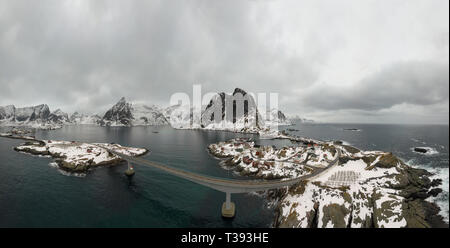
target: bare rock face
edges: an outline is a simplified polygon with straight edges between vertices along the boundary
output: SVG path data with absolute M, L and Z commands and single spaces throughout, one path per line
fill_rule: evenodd
M 287 120 L 287 118 L 284 114 L 284 113 L 279 110 L 277 112 L 277 119 L 281 122 L 286 122 Z

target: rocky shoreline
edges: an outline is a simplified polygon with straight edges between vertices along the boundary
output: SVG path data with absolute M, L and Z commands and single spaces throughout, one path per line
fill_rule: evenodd
M 304 227 L 308 228 L 323 227 L 346 228 L 346 227 L 359 228 L 403 227 L 412 228 L 445 227 L 449 226 L 439 214 L 440 209 L 436 204 L 425 200 L 430 197 L 434 197 L 441 193 L 441 179 L 430 179 L 433 174 L 423 169 L 412 168 L 391 153 L 376 151 L 362 151 L 352 146 L 344 145 L 340 142 L 327 142 L 283 136 L 300 145 L 278 149 L 271 147 L 256 147 L 253 142 L 243 139 L 236 139 L 211 145 L 207 148 L 213 156 L 223 159 L 222 163 L 241 175 L 265 179 L 293 178 L 303 174 L 291 172 L 330 162 L 324 158 L 324 153 L 329 158 L 333 156 L 332 150 L 340 149 L 339 164 L 314 177 L 287 188 L 267 191 L 265 195 L 274 208 L 276 213 L 273 227 Z M 311 162 L 312 157 L 316 159 Z
M 109 166 L 116 165 L 124 161 L 123 159 L 105 150 L 108 149 L 131 156 L 143 156 L 150 151 L 145 148 L 141 148 L 125 147 L 117 144 L 97 143 L 84 143 L 72 141 L 38 140 L 30 140 L 14 148 L 15 151 L 34 155 L 49 156 L 55 159 L 55 161 L 59 168 L 67 172 L 74 173 L 85 173 L 92 168 L 102 166 Z

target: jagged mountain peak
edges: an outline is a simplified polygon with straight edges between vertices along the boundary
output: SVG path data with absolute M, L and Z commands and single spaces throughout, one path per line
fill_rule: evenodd
M 127 102 L 125 98 L 126 97 L 121 97 L 119 101 L 114 105 L 117 106 L 121 106 L 128 105 L 131 104 Z
M 0 125 L 13 126 L 25 126 L 39 128 L 51 129 L 59 127 L 61 123 L 66 121 L 67 119 L 62 110 L 60 113 L 56 112 L 51 113 L 48 104 L 41 104 L 36 106 L 20 107 L 18 108 L 13 105 L 8 105 L 4 107 L 0 107 Z
M 264 121 L 261 117 L 257 108 L 255 100 L 252 95 L 247 96 L 247 92 L 239 88 L 236 87 L 232 95 L 222 92 L 213 97 L 202 113 L 201 120 L 201 127 L 218 129 L 237 130 L 252 128 L 256 130 L 264 126 Z M 235 100 L 235 94 L 242 94 L 242 96 L 246 96 L 246 101 L 244 102 L 243 111 L 237 111 L 237 104 Z M 217 119 L 216 114 L 222 115 Z
M 164 125 L 169 124 L 165 117 L 160 108 L 155 105 L 148 106 L 148 105 L 132 103 L 127 102 L 123 96 L 113 107 L 106 112 L 101 121 L 100 124 L 104 126 L 124 126 L 147 125 Z
M 95 125 L 100 123 L 101 117 L 95 114 L 93 115 L 89 115 L 80 113 L 77 111 L 70 116 L 70 123 L 74 124 L 83 125 Z
M 248 93 L 244 90 L 240 88 L 235 88 L 235 89 L 232 95 L 236 95 L 236 94 L 240 93 L 244 96 Z
M 55 110 L 51 113 L 58 114 L 63 114 L 61 113 L 65 114 L 65 112 L 64 112 L 60 109 L 59 108 Z

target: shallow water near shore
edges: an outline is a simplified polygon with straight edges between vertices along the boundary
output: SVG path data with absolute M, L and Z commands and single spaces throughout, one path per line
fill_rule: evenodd
M 91 171 L 84 177 L 65 175 L 51 165 L 52 159 L 14 152 L 12 148 L 23 141 L 0 138 L 0 227 L 269 227 L 273 221 L 275 211 L 266 207 L 265 200 L 255 194 L 233 194 L 232 199 L 236 204 L 236 216 L 232 221 L 222 219 L 220 215 L 221 205 L 225 198 L 225 194 L 164 173 L 152 168 L 135 165 L 136 174 L 130 181 L 123 173 L 126 168 L 125 163 L 119 166 L 98 168 Z M 88 142 L 113 142 L 128 146 L 149 148 L 150 152 L 144 158 L 187 170 L 213 176 L 236 178 L 233 172 L 222 169 L 218 160 L 209 155 L 206 149 L 207 145 L 237 137 L 251 137 L 261 144 L 289 145 L 290 141 L 280 140 L 264 140 L 258 141 L 256 136 L 222 132 L 191 130 L 175 130 L 169 127 L 123 127 L 67 126 L 61 129 L 50 131 L 37 131 L 36 137 L 42 139 L 74 140 Z M 288 133 L 324 140 L 342 140 L 362 149 L 390 151 L 412 165 L 428 169 L 446 176 L 445 192 L 435 199 L 444 209 L 446 200 L 447 208 L 442 211 L 448 218 L 448 126 L 363 125 L 327 124 L 296 124 L 282 129 L 294 128 L 301 130 Z M 433 155 L 416 154 L 410 149 L 414 146 L 426 146 L 435 148 L 438 153 Z M 359 132 L 342 130 L 345 128 L 359 128 Z

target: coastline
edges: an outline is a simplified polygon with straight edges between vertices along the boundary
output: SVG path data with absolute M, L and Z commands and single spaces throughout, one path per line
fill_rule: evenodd
M 412 185 L 413 187 L 403 189 L 404 193 L 410 195 L 401 202 L 404 203 L 405 207 L 412 209 L 413 213 L 407 213 L 412 216 L 422 216 L 420 220 L 416 222 L 417 226 L 412 225 L 408 227 L 448 227 L 447 223 L 443 222 L 442 218 L 436 216 L 439 211 L 439 209 L 435 203 L 425 202 L 428 198 L 424 189 L 429 189 L 428 185 L 432 183 L 431 181 L 427 182 L 426 178 L 433 176 L 423 170 L 410 168 L 410 169 L 406 176 L 407 181 L 415 181 L 416 185 Z M 275 190 L 267 192 L 266 198 L 274 205 L 276 216 L 273 222 L 274 227 L 294 227 L 294 225 L 290 226 L 281 225 L 286 222 L 282 220 L 283 199 L 284 200 L 300 190 L 306 186 L 299 183 L 298 185 L 290 187 L 289 190 L 283 189 Z M 318 140 L 295 137 L 285 137 L 293 142 L 297 143 L 301 142 L 307 144 L 313 142 L 315 142 L 322 145 L 331 143 L 335 145 L 339 145 L 352 152 L 357 153 L 361 152 L 358 148 L 348 145 L 344 145 L 340 142 L 327 141 L 327 142 Z M 7 136 L 2 135 L 6 138 L 21 139 L 27 141 L 46 142 L 29 137 Z M 114 162 L 109 163 L 99 164 L 91 167 L 117 164 Z M 376 226 L 368 223 L 366 227 L 374 227 Z M 284 139 L 284 137 L 277 137 L 273 139 Z M 322 189 L 329 190 L 325 187 L 322 187 Z M 311 225 L 310 227 L 319 227 L 317 226 Z M 224 156 L 224 158 L 229 158 L 229 156 Z M 71 170 L 67 170 L 77 172 L 77 170 Z M 52 156 L 53 158 L 57 158 L 57 156 Z M 314 179 L 309 179 L 309 181 L 313 181 Z M 215 130 L 207 130 L 211 132 Z M 341 161 L 345 163 L 349 161 Z M 425 219 L 425 223 L 421 222 Z
M 13 148 L 17 152 L 34 155 L 45 156 L 51 157 L 61 170 L 71 173 L 85 173 L 92 168 L 106 166 L 112 166 L 120 164 L 125 160 L 109 152 L 98 144 L 96 143 L 88 143 L 50 140 L 46 141 L 37 139 L 32 137 L 8 135 L 2 134 L 0 137 L 23 140 L 27 142 Z M 100 144 L 103 146 L 107 146 L 111 149 L 127 152 L 131 156 L 143 156 L 149 152 L 149 149 L 145 148 L 124 147 L 117 144 Z
M 428 200 L 442 192 L 440 179 L 429 179 L 434 175 L 426 170 L 410 167 L 391 153 L 378 152 L 377 159 L 373 156 L 376 152 L 364 152 L 353 146 L 345 145 L 340 142 L 325 142 L 311 139 L 284 137 L 294 142 L 314 142 L 321 145 L 330 143 L 341 147 L 349 153 L 340 158 L 340 165 L 334 165 L 345 170 L 347 164 L 356 163 L 357 159 L 349 156 L 351 154 L 366 154 L 361 156 L 362 161 L 371 162 L 365 165 L 367 170 L 398 170 L 398 173 L 382 176 L 374 180 L 391 180 L 388 184 L 377 182 L 378 187 L 382 186 L 387 193 L 382 193 L 381 197 L 377 195 L 376 190 L 365 194 L 366 199 L 358 199 L 348 195 L 347 191 L 352 192 L 352 185 L 335 188 L 315 182 L 317 178 L 324 177 L 319 175 L 285 189 L 270 190 L 264 194 L 269 205 L 274 207 L 276 214 L 273 224 L 274 227 L 408 227 L 416 228 L 421 227 L 449 227 L 442 216 L 438 214 L 440 209 L 437 204 Z M 308 210 L 309 214 L 304 211 L 295 209 L 305 201 L 317 202 L 319 198 L 312 196 L 318 193 L 328 195 L 339 194 L 339 197 L 330 198 L 329 202 L 322 200 L 321 204 L 327 205 L 329 214 L 324 214 L 324 209 L 315 204 Z M 234 166 L 233 170 L 242 175 L 235 165 L 239 160 L 231 154 L 215 151 L 208 147 L 211 155 L 222 160 L 223 163 Z M 358 224 L 354 219 L 354 205 L 358 201 L 368 204 L 365 210 L 369 210 L 373 213 L 365 219 L 361 219 Z M 325 225 L 316 219 L 320 217 L 328 220 Z M 310 197 L 303 198 L 305 191 L 313 193 Z M 301 201 L 289 202 L 294 197 L 300 197 Z M 243 176 L 258 177 L 257 172 Z M 387 216 L 397 216 L 398 222 Z M 368 178 L 368 183 L 372 183 L 373 179 Z M 396 209 L 396 213 L 392 213 L 391 209 Z M 358 192 L 353 189 L 353 195 Z M 289 203 L 291 207 L 285 208 Z M 327 174 L 327 170 L 321 174 Z

